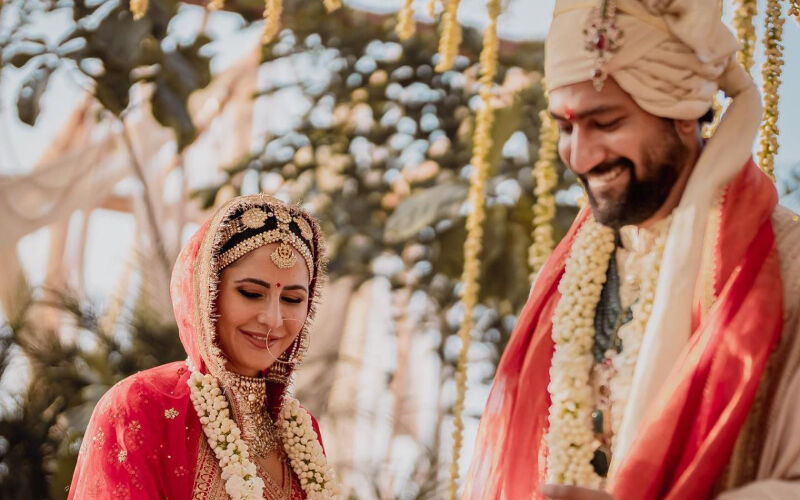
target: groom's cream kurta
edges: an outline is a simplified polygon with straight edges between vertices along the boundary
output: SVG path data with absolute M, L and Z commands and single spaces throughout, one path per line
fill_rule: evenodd
M 775 375 L 764 379 L 763 383 L 773 384 L 771 388 L 761 387 L 759 392 L 768 393 L 774 391 L 771 396 L 766 396 L 764 421 L 762 425 L 745 424 L 732 461 L 754 459 L 755 477 L 726 478 L 733 485 L 746 481 L 753 481 L 719 495 L 718 500 L 791 500 L 800 498 L 800 217 L 786 209 L 777 206 L 772 218 L 779 258 L 784 291 L 784 325 L 779 349 L 774 354 Z M 748 440 L 756 446 L 755 450 L 742 444 Z
M 781 277 L 783 282 L 785 316 L 781 345 L 773 355 L 757 399 L 761 403 L 755 404 L 750 419 L 743 429 L 727 471 L 717 489 L 725 492 L 717 498 L 721 500 L 800 499 L 800 217 L 785 208 L 777 207 L 772 218 L 780 261 Z M 638 282 L 642 274 L 655 264 L 654 242 L 659 233 L 669 229 L 666 219 L 649 228 L 623 227 L 620 232 L 622 245 L 616 253 L 620 283 L 620 297 L 623 307 L 629 307 L 639 296 Z M 630 322 L 620 328 L 631 328 Z

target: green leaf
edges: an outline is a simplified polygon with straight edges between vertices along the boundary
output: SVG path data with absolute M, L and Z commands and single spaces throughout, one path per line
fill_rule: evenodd
M 163 74 L 175 91 L 185 99 L 195 90 L 205 87 L 211 80 L 211 76 L 209 64 L 209 60 L 186 48 L 182 48 L 178 50 L 164 53 L 162 68 Z
M 399 243 L 416 235 L 421 229 L 446 217 L 452 217 L 457 215 L 460 207 L 467 197 L 468 193 L 468 188 L 462 184 L 452 183 L 446 183 L 417 191 L 408 198 L 399 203 L 397 207 L 387 220 L 384 235 L 384 241 L 389 244 Z
M 31 72 L 24 81 L 17 96 L 17 111 L 19 119 L 24 123 L 33 126 L 37 119 L 40 112 L 40 100 L 47 86 L 54 69 L 41 64 L 37 69 Z
M 131 81 L 126 73 L 115 72 L 108 72 L 96 78 L 95 96 L 103 105 L 107 109 L 118 116 L 127 108 L 129 101 L 129 90 L 131 85 Z
M 115 70 L 129 71 L 141 54 L 141 45 L 146 38 L 150 37 L 151 23 L 144 18 L 137 22 L 132 22 L 131 14 L 123 9 L 112 13 L 102 20 L 97 29 L 92 33 L 87 35 L 87 41 L 92 48 L 102 52 L 102 58 L 106 67 Z
M 181 97 L 170 84 L 171 83 L 162 77 L 156 78 L 156 89 L 153 95 L 152 102 L 152 109 L 153 115 L 159 123 L 174 130 L 179 151 L 181 151 L 192 142 L 195 136 L 196 130 L 188 111 L 186 100 Z

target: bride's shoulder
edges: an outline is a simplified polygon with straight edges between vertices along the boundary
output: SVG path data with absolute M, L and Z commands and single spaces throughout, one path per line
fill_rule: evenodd
M 96 410 L 105 413 L 111 412 L 121 414 L 146 414 L 160 411 L 162 406 L 170 406 L 163 409 L 167 419 L 172 412 L 170 408 L 186 406 L 182 402 L 189 399 L 189 389 L 187 383 L 189 371 L 184 361 L 162 365 L 135 373 L 122 380 L 109 389 L 99 401 Z

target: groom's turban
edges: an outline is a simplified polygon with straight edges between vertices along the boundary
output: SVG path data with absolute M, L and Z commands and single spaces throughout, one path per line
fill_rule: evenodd
M 616 4 L 616 18 L 611 20 L 622 33 L 620 46 L 603 66 L 605 71 L 645 110 L 657 116 L 678 119 L 698 119 L 710 109 L 713 97 L 720 88 L 730 95 L 738 94 L 742 86 L 750 83 L 733 59 L 738 45 L 734 36 L 721 21 L 718 0 L 613 0 L 605 4 Z M 555 88 L 591 79 L 598 52 L 586 48 L 594 12 L 602 2 L 598 0 L 557 0 L 547 41 L 545 65 L 548 88 Z

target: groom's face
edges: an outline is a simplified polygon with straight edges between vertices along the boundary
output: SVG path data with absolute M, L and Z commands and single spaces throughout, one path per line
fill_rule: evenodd
M 601 91 L 597 92 L 589 81 L 551 89 L 549 110 L 560 130 L 558 149 L 563 162 L 575 173 L 585 186 L 594 216 L 599 222 L 612 227 L 641 223 L 651 218 L 666 203 L 686 166 L 691 154 L 685 140 L 676 130 L 676 122 L 655 116 L 643 110 L 616 82 L 609 78 Z

